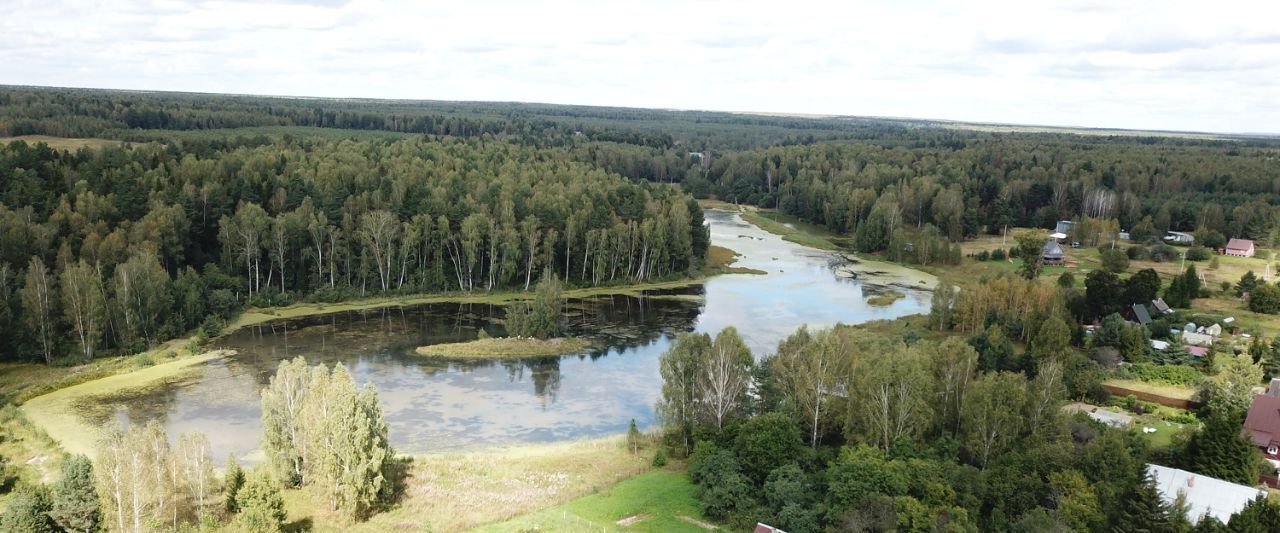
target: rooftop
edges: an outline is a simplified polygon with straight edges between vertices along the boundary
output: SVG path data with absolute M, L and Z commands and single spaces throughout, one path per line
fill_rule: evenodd
M 1256 446 L 1264 448 L 1274 445 L 1280 444 L 1280 397 L 1265 395 L 1255 395 L 1244 423 L 1242 434 L 1251 440 Z
M 1148 463 L 1147 469 L 1154 479 L 1163 501 L 1172 505 L 1180 492 L 1184 495 L 1188 510 L 1188 518 L 1195 524 L 1204 516 L 1213 516 L 1223 523 L 1227 523 L 1232 515 L 1244 508 L 1250 501 L 1267 493 L 1258 489 L 1173 468 Z

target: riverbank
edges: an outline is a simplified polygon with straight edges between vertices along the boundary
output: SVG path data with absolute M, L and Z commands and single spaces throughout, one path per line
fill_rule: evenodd
M 197 355 L 179 358 L 132 371 L 107 376 L 63 388 L 28 400 L 20 408 L 30 422 L 59 444 L 66 453 L 94 456 L 96 444 L 102 434 L 102 429 L 89 422 L 84 415 L 95 398 L 159 386 L 181 379 L 193 371 L 198 371 L 197 366 L 215 359 L 229 356 L 232 352 L 220 350 Z
M 497 337 L 463 342 L 438 344 L 418 347 L 415 351 L 418 355 L 428 357 L 463 358 L 545 357 L 567 355 L 581 351 L 589 347 L 590 343 L 585 340 L 577 338 L 563 338 L 543 339 L 520 337 Z

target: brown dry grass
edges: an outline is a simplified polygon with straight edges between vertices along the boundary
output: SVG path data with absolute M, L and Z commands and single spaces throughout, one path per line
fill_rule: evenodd
M 98 149 L 107 146 L 119 145 L 122 142 L 114 140 L 90 138 L 66 138 L 41 135 L 22 135 L 24 136 L 0 137 L 0 143 L 7 144 L 12 141 L 19 140 L 24 141 L 29 144 L 44 143 L 57 150 L 63 150 L 74 151 L 85 147 L 93 149 Z
M 352 525 L 326 511 L 322 502 L 306 490 L 286 490 L 286 506 L 291 523 L 311 524 L 315 531 L 341 531 L 345 533 L 369 531 L 459 531 L 509 519 L 603 490 L 619 481 L 649 470 L 647 455 L 631 455 L 620 437 L 542 445 L 530 445 L 494 451 L 416 456 L 410 472 L 404 497 L 396 507 L 376 515 L 367 521 Z

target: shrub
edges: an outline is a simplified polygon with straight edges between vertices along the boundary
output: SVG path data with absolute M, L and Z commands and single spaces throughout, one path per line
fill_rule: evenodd
M 651 464 L 654 468 L 661 468 L 666 466 L 667 462 L 667 455 L 665 451 L 665 446 L 659 446 L 655 452 Z
M 1069 288 L 1074 287 L 1075 283 L 1074 275 L 1070 272 L 1065 272 L 1060 275 L 1057 281 L 1058 287 Z
M 286 516 L 283 499 L 277 486 L 271 476 L 264 474 L 257 474 L 236 493 L 236 504 L 238 511 L 237 522 L 248 531 L 263 532 L 280 532 Z
M 1006 253 L 1004 249 L 997 249 L 991 252 L 990 259 L 994 261 L 1002 261 L 1006 259 Z
M 1196 245 L 1187 249 L 1186 254 L 1186 259 L 1192 261 L 1201 261 L 1208 260 L 1211 255 L 1209 250 L 1202 246 Z
M 1149 258 L 1150 254 L 1147 247 L 1138 245 L 1140 246 L 1130 246 L 1125 252 L 1127 257 L 1131 260 L 1140 260 Z
M 149 367 L 155 365 L 155 361 L 151 354 L 146 352 L 135 355 L 132 359 L 132 363 L 134 367 L 139 368 Z
M 990 258 L 990 253 L 984 249 L 975 255 L 975 259 L 979 261 L 988 261 Z
M 1114 273 L 1119 273 L 1125 271 L 1129 266 L 1129 258 L 1125 253 L 1115 249 L 1104 249 L 1101 253 L 1101 263 L 1103 268 Z
M 1147 363 L 1137 363 L 1126 368 L 1123 373 L 1125 377 L 1145 382 L 1162 383 L 1181 386 L 1189 386 L 1199 384 L 1205 377 L 1201 371 L 1189 365 L 1173 364 L 1162 365 Z

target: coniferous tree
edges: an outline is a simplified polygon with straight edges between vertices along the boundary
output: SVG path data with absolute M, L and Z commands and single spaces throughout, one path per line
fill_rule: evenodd
M 1120 509 L 1112 528 L 1113 533 L 1173 533 L 1175 529 L 1169 514 L 1169 508 L 1161 499 L 1154 478 L 1144 471 L 1143 475 L 1133 482 L 1123 497 Z
M 1231 517 L 1226 528 L 1235 533 L 1272 533 L 1280 530 L 1280 506 L 1264 497 L 1260 496 L 1249 502 L 1241 511 Z
M 280 489 L 271 475 L 257 474 L 248 479 L 241 489 L 237 491 L 236 500 L 237 511 L 235 522 L 248 531 L 274 533 L 281 531 L 286 515 Z
M 89 533 L 97 531 L 101 525 L 101 516 L 100 501 L 94 485 L 94 473 L 91 461 L 83 455 L 73 455 L 63 463 L 61 479 L 53 485 L 50 515 L 60 527 L 69 532 L 78 532 Z
M 1256 484 L 1263 458 L 1252 442 L 1240 435 L 1240 421 L 1235 417 L 1219 414 L 1212 414 L 1204 423 L 1204 427 L 1191 438 L 1185 451 L 1185 461 L 1189 469 L 1204 475 L 1247 485 Z
M 47 490 L 41 485 L 19 487 L 10 497 L 6 508 L 0 516 L 0 530 L 11 532 L 36 533 L 55 533 L 59 531 L 59 527 L 50 516 L 52 508 Z

